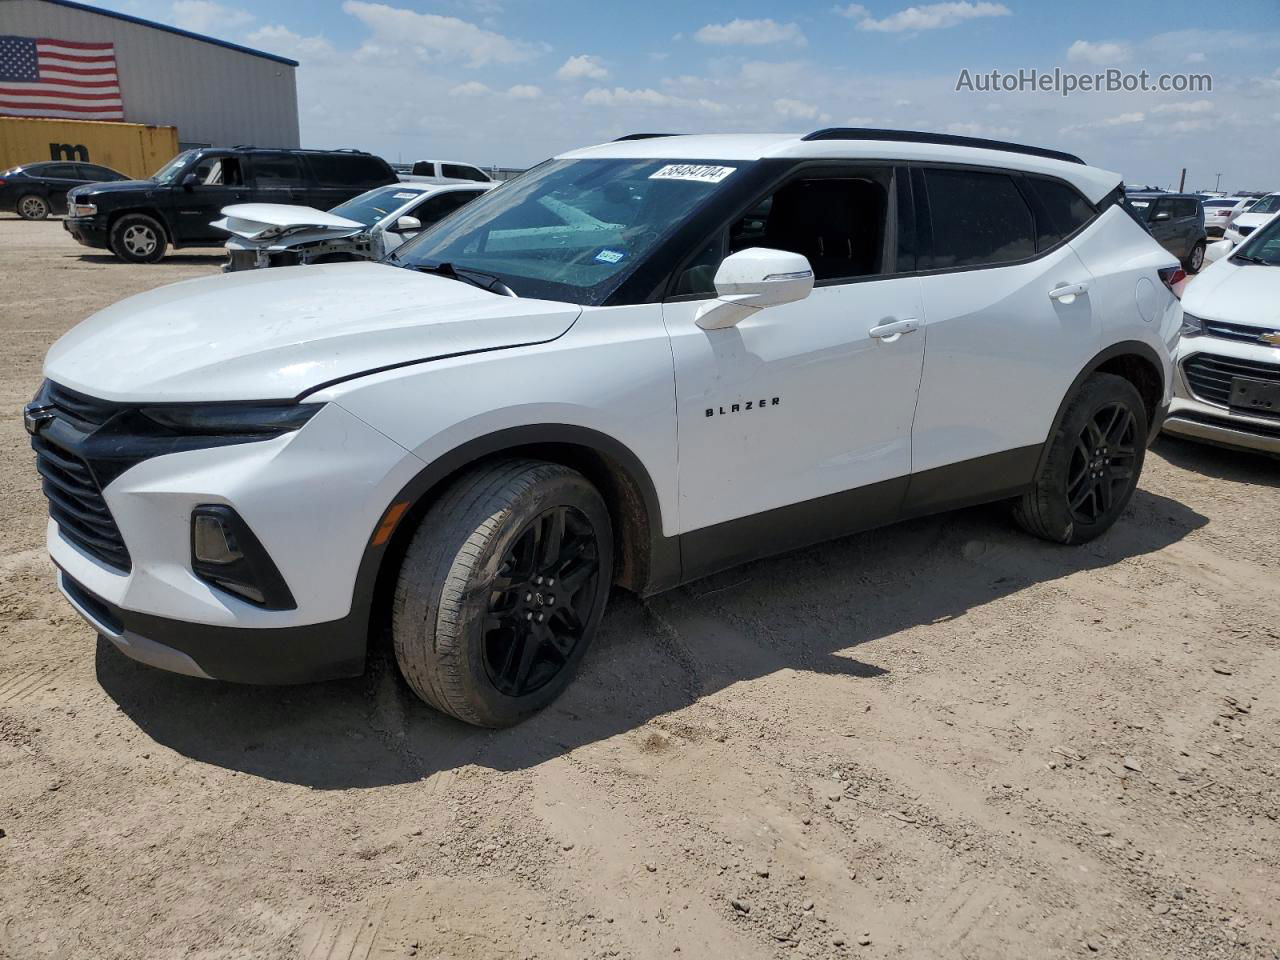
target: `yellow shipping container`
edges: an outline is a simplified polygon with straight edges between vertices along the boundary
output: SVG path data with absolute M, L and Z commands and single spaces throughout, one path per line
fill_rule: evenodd
M 105 121 L 87 121 L 0 116 L 0 170 L 21 164 L 52 160 L 86 161 L 107 166 L 135 178 L 146 178 L 179 152 L 177 127 Z

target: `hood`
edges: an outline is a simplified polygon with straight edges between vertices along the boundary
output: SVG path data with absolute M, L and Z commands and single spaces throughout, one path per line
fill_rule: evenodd
M 100 182 L 80 185 L 68 192 L 77 196 L 96 195 L 107 193 L 134 192 L 141 190 L 151 190 L 160 188 L 162 185 L 151 179 L 129 180 Z
M 223 208 L 223 218 L 212 222 L 211 226 L 250 241 L 265 241 L 293 231 L 305 230 L 311 240 L 324 236 L 343 237 L 367 228 L 362 223 L 310 207 L 267 203 L 234 204 Z
M 86 319 L 56 342 L 47 355 L 44 374 L 59 384 L 101 399 L 129 402 L 224 401 L 294 398 L 320 385 L 386 367 L 458 354 L 550 341 L 565 333 L 582 311 L 577 304 L 499 296 L 463 282 L 385 264 L 365 262 L 287 267 L 233 273 L 175 283 L 124 300 Z
M 1232 221 L 1231 226 L 1237 228 L 1241 226 L 1250 227 L 1258 227 L 1270 220 L 1276 214 L 1272 213 L 1266 213 L 1256 214 L 1247 212 L 1238 216 Z
M 1280 330 L 1280 267 L 1233 263 L 1224 258 L 1203 271 L 1184 291 L 1182 304 L 1185 311 L 1201 318 L 1256 326 L 1270 330 Z

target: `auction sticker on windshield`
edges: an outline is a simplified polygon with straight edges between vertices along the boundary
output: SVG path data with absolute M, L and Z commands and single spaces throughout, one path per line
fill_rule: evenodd
M 671 164 L 663 167 L 650 175 L 649 179 L 683 180 L 710 183 L 719 183 L 734 172 L 737 168 L 724 166 L 693 164 Z

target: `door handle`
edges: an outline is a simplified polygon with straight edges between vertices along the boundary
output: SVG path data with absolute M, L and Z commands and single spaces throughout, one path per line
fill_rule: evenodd
M 1076 296 L 1084 294 L 1088 291 L 1088 283 L 1083 283 L 1067 284 L 1060 285 L 1049 291 L 1049 297 L 1054 300 L 1061 301 L 1067 304 L 1073 302 Z
M 870 337 L 890 341 L 897 339 L 902 334 L 913 332 L 918 329 L 919 323 L 918 319 L 911 318 L 885 323 L 872 327 L 868 332 Z

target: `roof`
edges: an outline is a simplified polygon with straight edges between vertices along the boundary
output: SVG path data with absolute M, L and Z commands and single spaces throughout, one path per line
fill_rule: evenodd
M 615 158 L 624 159 L 668 159 L 678 161 L 751 161 L 774 158 L 797 159 L 838 159 L 968 163 L 1049 175 L 1072 183 L 1092 202 L 1097 202 L 1121 184 L 1120 174 L 1076 162 L 989 147 L 932 142 L 933 138 L 912 134 L 918 139 L 889 139 L 892 131 L 884 131 L 887 139 L 807 139 L 801 133 L 650 136 L 613 142 L 560 154 L 563 159 Z
M 294 67 L 300 66 L 298 61 L 186 30 L 169 25 L 71 0 L 42 0 L 44 2 L 79 10 L 147 27 L 255 56 Z

